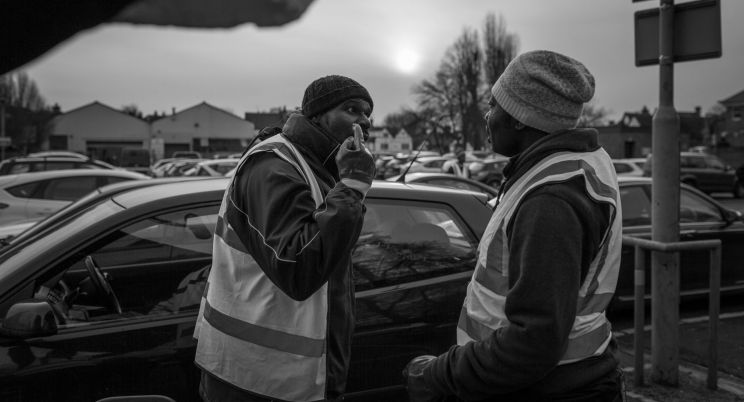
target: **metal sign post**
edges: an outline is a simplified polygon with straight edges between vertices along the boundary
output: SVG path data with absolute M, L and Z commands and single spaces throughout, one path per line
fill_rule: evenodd
M 652 120 L 652 181 L 652 240 L 661 244 L 677 243 L 679 239 L 679 209 L 680 205 L 679 166 L 680 157 L 679 134 L 679 117 L 674 107 L 674 62 L 715 57 L 721 57 L 720 20 L 720 0 L 700 0 L 675 7 L 674 0 L 660 0 L 660 8 L 635 12 L 636 66 L 659 63 L 659 106 Z M 675 386 L 679 385 L 679 255 L 677 251 L 653 251 L 651 259 L 652 317 L 652 368 L 651 377 L 654 382 Z

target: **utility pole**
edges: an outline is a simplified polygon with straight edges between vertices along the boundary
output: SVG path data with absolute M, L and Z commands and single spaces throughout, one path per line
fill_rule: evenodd
M 652 149 L 655 156 L 652 160 L 652 240 L 666 243 L 679 241 L 679 169 L 680 151 L 678 135 L 679 131 L 679 117 L 674 105 L 674 0 L 660 0 L 659 17 L 659 107 L 652 120 Z M 653 251 L 651 261 L 652 310 L 652 368 L 651 379 L 657 382 L 674 386 L 678 386 L 679 342 L 679 254 L 675 252 L 661 252 Z
M 6 135 L 5 130 L 5 110 L 6 100 L 4 94 L 0 99 L 0 161 L 5 160 L 5 139 Z

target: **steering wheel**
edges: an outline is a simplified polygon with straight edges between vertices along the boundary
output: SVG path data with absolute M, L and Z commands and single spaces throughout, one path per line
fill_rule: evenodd
M 122 310 L 118 299 L 108 281 L 90 255 L 87 255 L 84 261 L 86 268 L 93 283 L 99 292 L 103 294 L 107 299 L 106 301 L 109 308 L 113 310 L 118 314 L 122 315 Z

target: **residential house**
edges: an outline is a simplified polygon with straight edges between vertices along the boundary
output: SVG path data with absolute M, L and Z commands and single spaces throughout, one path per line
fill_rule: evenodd
M 405 129 L 401 129 L 393 136 L 386 127 L 373 127 L 368 130 L 369 137 L 366 143 L 371 152 L 378 154 L 410 153 L 412 149 L 412 139 Z
M 596 128 L 599 132 L 599 142 L 612 158 L 622 158 L 643 157 L 651 153 L 652 141 L 652 128 L 653 116 L 645 106 L 640 112 L 626 112 L 616 124 Z M 679 141 L 681 150 L 686 150 L 691 147 L 703 144 L 707 133 L 707 126 L 700 107 L 696 107 L 694 112 L 678 112 L 680 123 Z
M 164 157 L 170 157 L 175 151 L 196 151 L 202 154 L 241 152 L 257 134 L 254 124 L 239 117 L 229 112 L 204 102 L 194 106 L 161 118 L 156 120 L 151 123 L 153 150 L 157 159 Z
M 729 97 L 719 102 L 727 109 L 723 117 L 723 121 L 718 126 L 718 131 L 717 136 L 714 136 L 717 140 L 731 147 L 736 148 L 744 147 L 744 89 L 736 94 Z

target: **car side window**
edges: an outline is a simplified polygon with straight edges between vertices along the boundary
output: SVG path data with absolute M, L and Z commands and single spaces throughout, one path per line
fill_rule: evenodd
M 72 177 L 48 180 L 46 186 L 39 198 L 50 200 L 70 201 L 74 201 L 91 192 L 98 187 L 98 177 L 94 176 L 77 176 Z
M 6 191 L 12 195 L 19 198 L 31 198 L 33 195 L 40 182 L 32 182 L 7 188 Z
M 29 172 L 31 167 L 30 164 L 21 162 L 20 163 L 16 163 L 12 164 L 10 169 L 9 174 L 16 174 Z
M 713 169 L 720 170 L 725 170 L 725 164 L 719 159 L 713 156 L 706 156 L 705 161 L 706 162 L 708 167 Z
M 200 299 L 204 289 L 211 265 L 212 237 L 215 230 L 219 205 L 213 205 L 161 214 L 135 222 L 115 231 L 99 241 L 83 255 L 77 256 L 63 276 L 66 286 L 77 293 L 67 318 L 67 325 L 75 326 L 92 321 L 101 321 L 198 311 Z M 117 314 L 106 306 L 105 299 L 92 283 L 84 261 L 89 255 L 107 278 L 121 306 L 122 314 Z
M 37 170 L 55 170 L 74 169 L 77 167 L 77 163 L 70 161 L 48 161 L 45 163 L 39 163 L 38 166 L 39 166 Z
M 355 272 L 354 279 L 357 291 L 395 285 L 444 275 L 472 270 L 475 265 L 475 252 L 477 243 L 461 221 L 452 210 L 435 204 L 387 202 L 372 200 L 367 203 L 364 225 L 352 258 Z
M 680 195 L 680 223 L 705 222 L 719 222 L 723 221 L 721 214 L 717 207 L 703 198 L 687 190 L 682 189 Z
M 620 188 L 620 192 L 622 209 L 622 220 L 623 226 L 643 226 L 651 224 L 651 206 L 649 198 L 642 186 L 629 186 Z

